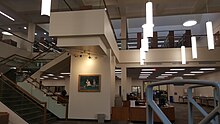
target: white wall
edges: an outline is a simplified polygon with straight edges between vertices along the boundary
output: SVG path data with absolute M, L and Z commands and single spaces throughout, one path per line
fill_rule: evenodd
M 198 77 L 199 80 L 207 80 L 216 82 L 220 82 L 220 75 L 219 77 L 220 73 L 220 72 L 214 72 L 216 73 L 212 73 L 204 75 Z M 196 95 L 201 96 L 213 96 L 213 88 L 211 87 L 205 87 L 203 88 L 199 88 L 195 90 L 196 94 Z
M 110 62 L 110 57 L 108 56 L 99 56 L 98 59 L 88 59 L 88 57 L 74 57 L 71 52 L 71 68 L 70 73 L 69 98 L 69 118 L 72 119 L 95 119 L 97 118 L 97 114 L 105 114 L 106 116 L 106 120 L 110 120 L 111 106 L 111 74 L 110 67 L 111 69 Z M 99 74 L 101 75 L 101 79 L 100 84 L 101 82 L 101 91 L 99 92 L 79 92 L 78 89 L 78 76 L 84 74 Z
M 20 117 L 6 106 L 1 102 L 0 103 L 0 112 L 8 112 L 9 114 L 9 124 L 29 124 L 27 122 Z
M 129 77 L 127 77 L 126 87 L 126 91 L 127 93 L 131 93 L 131 87 L 134 86 L 140 86 L 141 88 L 141 99 L 143 99 L 143 80 L 133 80 Z M 119 95 L 119 86 L 121 86 L 121 80 L 116 80 L 115 85 L 116 83 L 115 88 L 115 94 L 118 95 Z
M 23 49 L 23 50 L 32 51 L 32 44 L 20 38 L 13 35 L 9 36 L 10 35 L 3 35 L 3 38 L 1 39 L 10 39 L 16 42 L 17 42 L 17 47 Z M 25 39 L 29 39 L 27 37 L 27 34 L 24 34 L 20 32 L 15 32 L 13 33 Z
M 42 84 L 45 86 L 65 86 L 65 90 L 67 91 L 67 94 L 69 94 L 69 86 L 70 78 L 64 78 L 66 79 L 54 80 L 42 80 Z
M 111 70 L 110 68 L 111 80 L 111 106 L 114 106 L 115 100 L 115 94 L 116 96 L 115 89 L 116 84 L 115 81 L 115 73 L 116 61 L 116 57 L 112 55 L 112 52 L 110 52 L 110 66 Z
M 25 50 L 23 50 L 21 49 L 10 45 L 2 42 L 0 42 L 0 57 L 1 57 L 5 58 L 10 56 L 14 54 L 16 54 L 26 57 L 30 58 L 32 56 L 31 52 L 29 52 Z

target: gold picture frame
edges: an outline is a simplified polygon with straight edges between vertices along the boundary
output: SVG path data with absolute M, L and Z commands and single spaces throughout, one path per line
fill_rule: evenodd
M 78 80 L 79 80 L 78 83 L 78 91 L 81 92 L 100 92 L 101 90 L 101 75 L 97 74 L 81 74 L 83 75 L 79 75 Z

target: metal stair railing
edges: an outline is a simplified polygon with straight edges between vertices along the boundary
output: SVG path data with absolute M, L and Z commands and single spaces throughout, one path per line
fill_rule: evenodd
M 31 102 L 37 106 L 38 108 L 42 109 L 44 114 L 43 117 L 43 124 L 46 124 L 47 122 L 47 103 L 45 102 L 43 102 L 34 97 L 26 91 L 22 89 L 22 88 L 12 81 L 5 76 L 1 73 L 0 76 L 8 86 L 17 91 L 21 91 L 19 92 L 18 93 L 25 97 Z M 42 104 L 43 104 L 43 106 L 38 106 Z
M 193 118 L 192 109 L 193 105 L 200 111 L 202 115 L 206 117 L 207 115 L 208 117 L 208 113 L 194 100 L 192 94 L 192 90 L 195 88 L 204 87 L 206 86 L 200 85 L 194 85 L 196 86 L 192 86 L 188 87 L 187 91 L 188 97 L 188 109 L 189 107 L 188 116 L 189 120 L 188 118 L 188 124 L 193 124 Z M 214 107 L 217 107 L 218 101 L 217 99 L 218 95 L 215 89 L 214 90 Z M 212 124 L 216 124 L 220 123 L 218 121 L 218 116 L 216 116 L 216 118 L 212 120 L 211 121 Z
M 40 90 L 46 95 L 50 97 L 54 100 L 57 101 L 58 104 L 60 102 L 60 104 L 63 104 L 61 105 L 66 106 L 65 120 L 66 119 L 68 119 L 68 106 L 69 100 L 68 100 L 57 94 L 56 94 L 49 89 L 50 88 L 47 88 L 42 84 L 35 79 L 30 76 L 29 78 L 32 79 L 32 82 L 27 80 L 26 81 L 30 84 L 36 88 L 38 88 Z M 60 99 L 62 101 L 66 101 L 63 103 L 59 101 L 57 100 Z M 53 96 L 56 96 L 57 98 L 56 100 Z M 38 86 L 35 84 L 33 82 L 37 83 L 38 85 Z M 47 91 L 41 90 L 44 89 L 47 89 L 45 90 Z M 52 93 L 52 95 L 50 94 L 48 93 Z M 43 88 L 42 89 L 41 89 L 40 87 L 41 87 Z
M 184 79 L 180 80 L 168 80 L 156 82 L 148 85 L 146 89 L 147 109 L 147 119 L 146 123 L 149 124 L 153 124 L 153 111 L 155 112 L 163 123 L 164 124 L 172 124 L 166 116 L 157 105 L 154 101 L 153 98 L 153 88 L 154 86 L 167 85 L 171 84 L 178 85 L 190 84 L 197 85 L 207 86 L 211 86 L 215 88 L 215 99 L 218 101 L 220 101 L 220 83 L 210 81 L 200 80 L 187 79 Z M 215 106 L 214 110 L 209 113 L 199 124 L 206 124 L 210 122 L 212 120 L 217 118 L 216 116 L 220 114 L 220 108 L 219 104 Z M 213 122 L 216 124 L 218 124 L 218 121 Z M 192 122 L 192 120 L 189 120 L 189 122 Z M 192 118 L 188 118 L 191 119 L 193 119 Z M 191 117 L 191 115 L 189 116 Z

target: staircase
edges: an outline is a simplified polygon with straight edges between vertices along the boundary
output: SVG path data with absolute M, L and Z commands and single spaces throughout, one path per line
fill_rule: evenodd
M 42 115 L 44 111 L 50 111 L 47 115 L 47 121 L 52 120 L 53 122 L 53 118 L 55 114 L 55 116 L 62 119 L 67 118 L 67 109 L 68 103 L 61 103 L 57 100 L 59 99 L 63 100 L 64 99 L 60 96 L 51 92 L 44 88 L 43 89 L 43 90 L 38 88 L 39 84 L 40 83 L 35 80 L 37 75 L 38 76 L 43 71 L 45 71 L 51 67 L 55 65 L 69 56 L 70 55 L 66 52 L 62 53 L 64 54 L 57 54 L 60 56 L 51 56 L 51 54 L 47 57 L 48 53 L 40 53 L 33 58 L 31 59 L 26 58 L 22 56 L 18 55 L 15 54 L 8 57 L 0 60 L 0 72 L 4 70 L 1 70 L 4 68 L 5 72 L 6 72 L 4 76 L 10 79 L 11 83 L 15 85 L 4 85 L 3 84 L 2 89 L 7 86 L 12 86 L 8 88 L 19 88 L 21 92 L 14 92 L 18 94 L 7 95 L 9 94 L 3 95 L 8 92 L 8 93 L 12 92 L 9 90 L 5 91 L 5 90 L 0 91 L 4 94 L 0 96 L 0 101 L 10 108 L 23 118 L 28 122 L 31 121 L 44 120 Z M 35 101 L 30 102 L 24 101 L 21 97 L 22 92 L 24 92 L 30 96 L 35 98 Z M 35 111 L 36 108 L 37 107 L 31 108 L 35 105 L 32 105 L 37 101 L 38 101 L 38 105 L 42 106 Z M 42 111 L 42 107 L 43 107 L 47 110 Z M 30 107 L 28 108 L 22 108 L 23 106 L 26 107 Z M 38 83 L 38 86 L 32 84 L 35 84 Z M 0 82 L 4 81 L 3 83 L 6 81 L 2 80 Z M 50 115 L 53 113 L 54 115 L 52 116 Z M 37 116 L 35 115 L 40 115 L 42 116 Z M 19 98 L 19 100 L 17 99 L 15 98 Z M 51 119 L 50 116 L 53 117 Z M 50 59 L 46 59 L 49 58 L 50 56 Z M 28 119 L 25 118 L 28 117 Z M 32 75 L 31 77 L 29 76 Z M 16 110 L 13 109 L 15 108 Z
M 16 84 L 11 81 L 6 77 L 3 75 L 1 75 L 0 80 L 0 101 L 17 114 L 27 122 L 31 124 L 42 124 L 51 123 L 57 120 L 57 117 L 49 111 L 47 109 L 47 104 L 46 102 L 42 102 L 38 100 L 25 91 Z M 42 105 L 43 103 L 43 107 Z

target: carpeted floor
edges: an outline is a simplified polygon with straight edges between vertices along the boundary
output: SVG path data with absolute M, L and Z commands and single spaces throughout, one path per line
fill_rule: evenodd
M 173 104 L 175 107 L 175 123 L 173 124 L 187 124 L 188 122 L 188 111 L 187 104 Z M 69 121 L 58 121 L 52 124 L 96 124 L 99 122 L 95 121 L 84 121 L 73 120 Z M 200 120 L 202 120 L 204 117 L 197 109 L 193 108 L 193 114 L 194 120 L 194 124 L 198 124 Z M 104 123 L 109 124 L 144 124 L 147 122 L 119 122 L 107 121 Z M 208 112 L 209 112 L 214 108 L 210 107 L 204 107 L 204 109 Z

